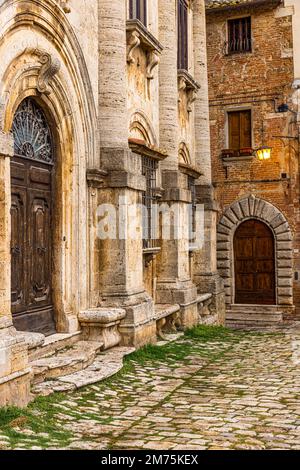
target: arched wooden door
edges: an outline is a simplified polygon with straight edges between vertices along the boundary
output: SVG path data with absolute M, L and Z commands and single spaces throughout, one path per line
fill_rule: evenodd
M 276 305 L 275 284 L 275 250 L 273 233 L 267 225 L 257 220 L 248 220 L 240 225 L 237 230 L 234 237 L 235 278 L 235 302 L 238 304 L 265 304 Z
M 42 110 L 33 99 L 27 98 L 21 104 L 15 114 L 13 125 L 13 130 L 15 154 L 11 161 L 11 195 L 12 199 L 11 212 L 11 298 L 13 321 L 16 328 L 21 331 L 41 332 L 47 335 L 55 332 L 54 315 L 52 300 L 52 280 L 51 276 L 52 268 L 52 176 L 54 165 L 54 157 L 51 133 L 44 114 Z

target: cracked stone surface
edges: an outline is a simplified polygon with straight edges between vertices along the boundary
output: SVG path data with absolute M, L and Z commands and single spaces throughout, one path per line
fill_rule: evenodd
M 261 334 L 257 332 L 232 332 L 226 341 L 216 339 L 205 343 L 195 339 L 179 338 L 166 361 L 148 360 L 142 364 L 134 361 L 131 368 L 114 378 L 65 395 L 62 399 L 50 402 L 57 432 L 32 432 L 28 424 L 15 425 L 13 437 L 0 430 L 0 448 L 22 448 L 117 449 L 190 450 L 215 449 L 300 449 L 300 331 L 295 328 L 275 333 Z M 178 358 L 176 351 L 189 345 L 187 356 Z M 34 414 L 43 416 L 43 410 L 32 407 Z M 61 429 L 67 434 L 62 438 L 59 433 Z

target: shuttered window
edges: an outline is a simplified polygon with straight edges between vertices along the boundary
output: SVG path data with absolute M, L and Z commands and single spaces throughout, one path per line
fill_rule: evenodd
M 178 69 L 188 70 L 188 5 L 186 0 L 178 0 Z
M 245 18 L 234 19 L 228 21 L 228 53 L 231 54 L 236 53 L 249 52 L 252 50 L 251 29 L 251 17 L 243 17 Z
M 252 129 L 251 120 L 251 110 L 244 110 L 242 111 L 228 112 L 229 136 L 229 148 L 233 150 L 239 150 L 245 148 L 251 148 L 252 144 L 251 129 Z
M 129 11 L 130 19 L 137 19 L 141 21 L 146 27 L 147 25 L 147 0 L 130 0 L 129 5 Z

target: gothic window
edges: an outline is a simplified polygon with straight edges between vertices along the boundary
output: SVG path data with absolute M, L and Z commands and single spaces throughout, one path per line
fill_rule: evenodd
M 130 0 L 129 5 L 129 13 L 130 19 L 137 19 L 141 21 L 146 27 L 147 25 L 147 0 Z
M 188 5 L 187 0 L 178 0 L 178 70 L 188 70 Z
M 51 133 L 44 114 L 42 110 L 33 99 L 29 98 L 24 100 L 16 111 L 13 123 L 12 130 L 14 138 L 14 149 L 15 155 L 51 164 L 53 163 L 53 150 Z
M 229 148 L 236 151 L 247 148 L 251 148 L 252 144 L 252 135 L 251 110 L 242 110 L 240 111 L 228 112 L 228 119 L 229 141 Z
M 231 54 L 236 53 L 251 52 L 252 47 L 251 32 L 251 17 L 243 17 L 245 18 L 233 19 L 228 21 L 228 53 Z
M 154 234 L 156 233 L 155 221 L 153 217 L 153 205 L 156 200 L 155 193 L 156 185 L 156 181 L 157 161 L 151 158 L 146 156 L 142 156 L 142 173 L 146 180 L 146 190 L 143 194 L 143 204 L 144 208 L 143 217 L 143 248 L 150 248 L 155 246 L 156 242 Z

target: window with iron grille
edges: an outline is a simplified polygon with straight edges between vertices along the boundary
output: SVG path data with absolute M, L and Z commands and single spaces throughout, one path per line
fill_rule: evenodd
M 252 48 L 251 27 L 251 17 L 243 17 L 245 18 L 233 19 L 228 21 L 228 54 L 247 52 L 251 52 Z
M 129 11 L 130 19 L 137 19 L 141 21 L 146 27 L 147 25 L 147 0 L 130 0 L 129 5 Z
M 196 191 L 195 178 L 191 176 L 188 176 L 188 188 L 191 192 L 191 208 L 189 214 L 189 240 L 191 245 L 194 241 L 194 236 L 196 229 L 196 210 L 197 206 L 196 197 Z
M 188 5 L 187 0 L 178 0 L 178 69 L 188 70 Z
M 143 204 L 145 208 L 143 214 L 143 248 L 149 248 L 157 246 L 157 241 L 153 235 L 156 233 L 156 229 L 155 225 L 156 221 L 153 219 L 153 215 L 152 210 L 153 206 L 156 202 L 155 192 L 156 186 L 156 181 L 157 161 L 151 158 L 146 156 L 142 156 L 142 173 L 146 180 L 146 190 L 143 194 Z

